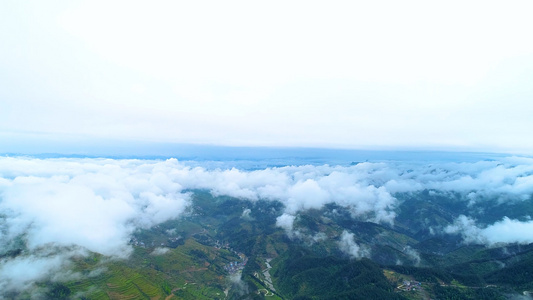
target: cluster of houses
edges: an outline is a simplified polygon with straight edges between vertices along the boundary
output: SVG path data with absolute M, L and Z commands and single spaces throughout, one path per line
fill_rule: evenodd
M 218 249 L 226 249 L 232 252 L 240 257 L 241 259 L 240 261 L 232 262 L 229 263 L 224 266 L 224 269 L 231 274 L 233 274 L 243 269 L 247 263 L 248 259 L 243 253 L 238 252 L 234 250 L 230 247 L 228 242 L 221 242 L 218 240 L 216 240 L 214 247 Z
M 222 243 L 218 240 L 216 240 L 214 247 L 218 249 L 230 249 L 228 250 L 232 251 L 230 247 L 229 248 L 229 243 L 227 242 L 222 242 Z
M 415 291 L 421 289 L 421 283 L 417 281 L 413 281 L 405 280 L 402 284 L 397 287 L 399 290 L 406 291 Z
M 225 265 L 224 268 L 225 270 L 231 274 L 233 274 L 243 269 L 245 266 L 248 260 L 248 258 L 243 254 L 239 254 L 240 258 L 241 256 L 241 261 L 230 262 L 230 263 Z

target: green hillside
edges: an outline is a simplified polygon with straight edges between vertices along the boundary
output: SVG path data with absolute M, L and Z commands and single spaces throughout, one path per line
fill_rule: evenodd
M 459 236 L 430 233 L 425 226 L 444 226 L 450 224 L 463 208 L 453 196 L 449 199 L 453 205 L 446 205 L 443 197 L 431 197 L 426 192 L 399 196 L 403 201 L 394 224 L 376 224 L 353 216 L 332 204 L 321 210 L 309 210 L 299 214 L 294 223 L 294 229 L 299 234 L 291 239 L 282 228 L 276 226 L 276 218 L 283 213 L 284 208 L 279 202 L 260 200 L 254 202 L 228 197 L 215 197 L 205 191 L 194 191 L 192 204 L 184 217 L 134 232 L 130 243 L 134 252 L 126 259 L 109 258 L 95 253 L 75 259 L 63 280 L 48 279 L 40 282 L 34 289 L 8 294 L 12 299 L 31 299 L 38 295 L 45 299 L 308 299 L 501 299 L 533 289 L 533 245 L 505 245 L 489 247 L 462 243 Z M 361 259 L 349 258 L 339 247 L 340 236 L 345 230 L 354 233 L 354 242 L 368 250 L 368 255 Z M 4 254 L 13 257 L 25 254 L 23 248 Z M 417 284 L 413 290 L 405 282 Z

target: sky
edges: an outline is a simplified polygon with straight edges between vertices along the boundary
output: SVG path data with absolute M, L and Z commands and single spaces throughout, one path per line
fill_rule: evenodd
M 327 1 L 141 1 L 8 1 L 0 2 L 0 154 L 20 149 L 26 153 L 46 144 L 61 145 L 126 141 L 149 143 L 181 143 L 238 146 L 317 147 L 325 148 L 488 151 L 533 154 L 533 140 L 529 137 L 533 122 L 533 41 L 530 37 L 533 20 L 530 16 L 533 5 L 530 1 Z

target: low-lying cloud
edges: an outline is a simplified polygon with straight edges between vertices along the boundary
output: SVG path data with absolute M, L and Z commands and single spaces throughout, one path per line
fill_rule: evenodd
M 369 249 L 359 245 L 355 242 L 355 235 L 345 230 L 342 233 L 338 242 L 339 246 L 339 249 L 348 255 L 352 258 L 359 259 L 363 257 L 369 257 L 370 253 Z
M 30 285 L 35 281 L 44 279 L 48 276 L 51 276 L 65 267 L 69 265 L 69 259 L 72 253 L 65 253 L 53 255 L 44 255 L 41 253 L 21 256 L 11 259 L 4 259 L 0 261 L 1 265 L 0 272 L 0 290 L 4 291 L 12 289 L 16 289 L 20 290 L 24 289 Z M 0 298 L 2 295 L 0 292 Z
M 492 246 L 503 243 L 515 243 L 526 244 L 533 243 L 533 221 L 527 221 L 523 222 L 505 217 L 500 221 L 494 223 L 483 228 L 477 225 L 475 220 L 466 216 L 462 215 L 455 220 L 453 224 L 446 227 L 444 232 L 451 234 L 459 234 L 462 236 L 465 243 L 484 244 Z
M 128 244 L 131 234 L 138 228 L 147 228 L 181 215 L 189 204 L 190 194 L 182 192 L 182 187 L 168 178 L 167 171 L 160 163 L 137 161 L 122 161 L 99 159 L 84 160 L 64 159 L 43 160 L 23 158 L 1 158 L 0 169 L 0 247 L 2 254 L 20 247 L 25 250 L 15 258 L 5 258 L 0 261 L 0 290 L 23 289 L 36 280 L 41 280 L 69 264 L 69 259 L 77 255 L 85 255 L 90 251 L 113 257 L 127 257 L 132 249 Z M 49 249 L 57 250 L 50 253 Z M 19 272 L 25 273 L 18 277 Z
M 156 256 L 163 255 L 169 252 L 170 250 L 169 248 L 163 247 L 158 247 L 154 249 L 150 254 Z
M 4 174 L 13 175 L 9 180 L 5 178 L 0 185 L 1 193 L 0 211 L 3 215 L 3 224 L 6 229 L 1 237 L 4 242 L 22 236 L 30 250 L 49 245 L 62 246 L 76 245 L 101 254 L 112 256 L 120 256 L 127 255 L 130 248 L 127 244 L 130 234 L 137 228 L 147 228 L 178 216 L 184 211 L 189 202 L 190 195 L 182 192 L 181 186 L 171 181 L 157 163 L 149 165 L 135 160 L 130 162 L 106 160 L 32 160 L 7 158 L 2 161 L 13 164 L 13 168 L 0 170 Z M 16 169 L 19 163 L 27 164 L 31 163 L 36 166 L 37 172 L 30 168 L 23 170 Z

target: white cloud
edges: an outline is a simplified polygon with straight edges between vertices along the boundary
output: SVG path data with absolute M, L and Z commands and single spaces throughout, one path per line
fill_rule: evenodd
M 483 228 L 479 227 L 474 220 L 463 215 L 461 215 L 455 220 L 453 224 L 446 227 L 444 232 L 448 233 L 461 234 L 465 243 L 474 243 L 492 245 L 514 243 L 526 244 L 533 243 L 533 221 L 522 221 L 511 219 L 505 217 L 500 221 L 494 223 Z
M 517 220 L 510 219 L 506 217 L 501 220 L 481 230 L 483 235 L 487 240 L 491 244 L 504 243 L 517 243 L 526 244 L 533 243 L 533 221 L 522 222 Z
M 158 247 L 154 249 L 150 254 L 155 256 L 162 255 L 163 255 L 169 252 L 170 250 L 169 248 L 163 247 Z
M 407 246 L 403 249 L 403 253 L 404 253 L 414 262 L 415 266 L 417 266 L 419 265 L 421 261 L 420 254 L 416 250 L 409 246 Z
M 139 161 L 83 160 L 52 160 L 18 159 L 7 158 L 2 160 L 7 163 L 1 172 L 14 176 L 2 189 L 2 200 L 0 204 L 0 210 L 7 213 L 5 221 L 7 225 L 9 237 L 13 238 L 24 233 L 31 250 L 49 244 L 55 244 L 64 246 L 77 245 L 105 255 L 127 255 L 129 247 L 127 242 L 132 231 L 137 227 L 149 227 L 180 215 L 188 203 L 189 195 L 181 192 L 181 186 L 161 179 L 161 174 L 157 169 L 163 162 L 147 165 Z M 37 172 L 32 168 L 20 169 L 21 165 L 35 165 Z
M 355 241 L 354 234 L 344 230 L 341 235 L 338 243 L 340 250 L 346 253 L 352 258 L 359 259 L 363 257 L 369 257 L 370 253 L 369 249 L 368 249 L 363 246 L 358 245 Z
M 0 204 L 0 211 L 12 211 L 13 215 L 7 217 L 6 221 L 12 237 L 26 233 L 30 249 L 38 248 L 50 243 L 66 246 L 74 244 L 82 246 L 92 251 L 108 255 L 123 253 L 127 253 L 126 241 L 128 236 L 134 228 L 125 224 L 136 216 L 135 210 L 123 199 L 112 198 L 106 199 L 94 194 L 93 190 L 83 186 L 60 182 L 53 179 L 41 179 L 25 178 L 21 180 L 17 179 L 13 180 L 14 186 L 3 193 L 3 200 Z
M 119 244 L 103 242 L 108 240 L 119 241 L 125 239 L 135 226 L 148 227 L 183 213 L 189 195 L 180 192 L 185 189 L 208 189 L 215 195 L 225 195 L 252 200 L 262 199 L 277 200 L 284 204 L 286 213 L 293 216 L 302 210 L 322 208 L 326 203 L 333 203 L 346 208 L 355 216 L 376 222 L 389 223 L 393 222 L 398 203 L 393 194 L 431 189 L 437 191 L 451 191 L 462 193 L 468 202 L 478 195 L 482 195 L 517 201 L 527 198 L 533 190 L 533 161 L 529 159 L 507 158 L 498 161 L 467 163 L 447 163 L 423 165 L 414 165 L 398 163 L 364 163 L 349 167 L 331 166 L 290 166 L 252 171 L 193 168 L 184 165 L 173 159 L 160 162 L 127 160 L 83 159 L 46 159 L 2 158 L 3 165 L 0 186 L 3 196 L 2 209 L 20 214 L 23 218 L 7 218 L 13 236 L 21 232 L 32 222 L 36 222 L 45 235 L 35 231 L 35 246 L 52 241 L 47 238 L 53 232 L 59 230 L 63 224 L 75 223 L 79 234 L 65 235 L 63 243 L 73 240 L 86 246 L 98 244 L 99 250 L 108 253 Z M 93 236 L 83 233 L 83 228 L 99 228 L 98 226 L 117 229 L 103 235 Z M 92 215 L 98 215 L 98 224 L 93 220 Z M 125 221 L 135 219 L 133 223 Z
M 23 290 L 30 287 L 34 281 L 45 279 L 50 276 L 52 280 L 56 280 L 73 279 L 78 278 L 80 274 L 75 274 L 69 271 L 63 270 L 70 265 L 70 258 L 73 256 L 85 255 L 84 251 L 80 249 L 71 250 L 54 248 L 52 249 L 42 249 L 29 255 L 20 255 L 14 258 L 5 258 L 0 261 L 0 291 Z M 0 292 L 0 297 L 3 295 Z
M 288 236 L 292 238 L 295 234 L 293 230 L 294 226 L 295 216 L 285 213 L 276 218 L 276 226 L 283 228 L 286 232 Z
M 241 219 L 242 218 L 246 220 L 253 220 L 253 218 L 251 216 L 251 209 L 247 209 L 249 208 L 245 209 L 244 209 L 241 215 Z
M 238 272 L 229 275 L 228 279 L 232 289 L 234 289 L 236 293 L 240 296 L 241 296 L 249 292 L 248 290 L 248 286 L 242 279 L 242 273 Z
M 328 239 L 326 238 L 328 238 L 326 234 L 322 232 L 318 232 L 318 233 L 311 237 L 311 240 L 316 243 L 316 242 L 320 242 L 326 240 Z
M 86 159 L 55 159 L 43 160 L 27 158 L 1 158 L 0 174 L 4 177 L 0 183 L 0 209 L 2 234 L 0 234 L 0 247 L 5 250 L 13 246 L 14 241 L 20 238 L 24 241 L 28 252 L 13 259 L 0 260 L 0 284 L 7 290 L 28 287 L 33 281 L 42 279 L 69 265 L 70 258 L 75 255 L 84 255 L 84 252 L 67 250 L 73 247 L 85 249 L 112 257 L 127 257 L 132 250 L 128 243 L 131 233 L 137 228 L 147 228 L 170 219 L 180 217 L 189 202 L 189 194 L 183 193 L 180 185 L 173 182 L 164 175 L 173 162 L 150 162 L 130 160 Z M 56 253 L 43 255 L 43 249 L 58 249 Z
M 453 225 L 449 225 L 443 230 L 449 234 L 461 234 L 463 238 L 465 243 L 487 243 L 484 237 L 482 234 L 482 230 L 477 227 L 474 220 L 464 215 L 462 215 L 455 219 Z
M 320 209 L 323 205 L 329 201 L 330 195 L 319 186 L 317 182 L 311 179 L 308 179 L 304 181 L 299 181 L 289 188 L 288 195 L 286 211 L 290 213 L 294 213 L 301 210 L 314 209 Z

